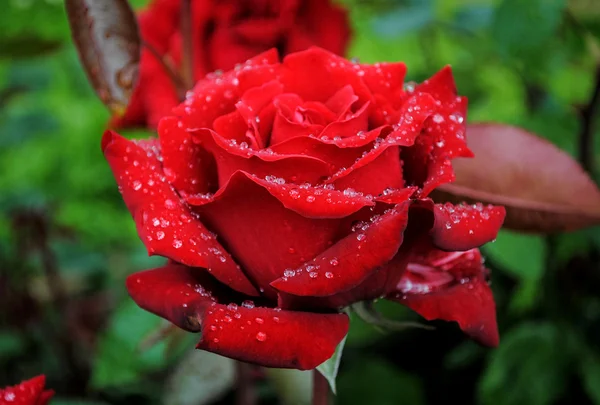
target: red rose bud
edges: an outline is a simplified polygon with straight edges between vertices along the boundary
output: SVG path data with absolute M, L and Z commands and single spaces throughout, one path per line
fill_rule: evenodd
M 263 366 L 311 369 L 328 359 L 347 332 L 349 319 L 340 309 L 356 302 L 383 297 L 400 302 L 429 319 L 455 320 L 466 333 L 485 345 L 498 344 L 494 301 L 477 247 L 494 239 L 506 212 L 499 206 L 436 204 L 427 196 L 436 186 L 454 180 L 451 158 L 472 156 L 465 142 L 466 99 L 457 95 L 450 68 L 446 68 L 422 84 L 404 86 L 405 65 L 401 63 L 357 64 L 317 47 L 289 55 L 280 63 L 275 50 L 256 56 L 236 69 L 201 80 L 172 116 L 160 120 L 157 140 L 130 141 L 109 130 L 103 137 L 102 148 L 148 252 L 170 258 L 170 265 L 129 276 L 126 287 L 138 305 L 189 331 L 202 332 L 199 348 Z
M 41 375 L 22 382 L 16 386 L 0 389 L 0 405 L 47 405 L 54 394 L 54 391 L 50 390 L 44 390 L 45 382 L 45 375 Z
M 276 47 L 282 55 L 306 49 L 311 46 L 318 46 L 340 55 L 345 54 L 350 36 L 349 22 L 345 10 L 330 0 L 269 0 L 265 1 L 249 0 L 189 0 L 191 4 L 191 61 L 195 80 L 201 80 L 207 73 L 219 70 L 228 70 L 261 52 Z M 115 117 L 111 124 L 115 127 L 146 126 L 155 129 L 161 117 L 171 115 L 172 110 L 179 102 L 176 87 L 165 66 L 165 62 L 178 72 L 182 72 L 182 54 L 184 49 L 181 22 L 181 0 L 153 0 L 149 6 L 139 14 L 138 22 L 141 35 L 145 43 L 142 53 L 139 80 L 126 113 L 123 117 Z

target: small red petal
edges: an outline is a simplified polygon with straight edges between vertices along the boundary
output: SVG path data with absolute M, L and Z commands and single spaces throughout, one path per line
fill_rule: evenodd
M 434 211 L 435 219 L 435 223 L 431 233 L 434 244 L 441 249 L 451 251 L 462 251 L 471 249 L 482 245 L 495 239 L 506 215 L 506 211 L 504 207 L 479 204 L 469 205 L 454 205 L 447 203 L 445 204 L 436 204 Z

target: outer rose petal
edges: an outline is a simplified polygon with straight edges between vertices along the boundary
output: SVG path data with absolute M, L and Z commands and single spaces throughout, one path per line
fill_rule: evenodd
M 184 128 L 178 125 L 179 121 L 173 117 L 169 117 L 162 120 L 158 126 L 158 130 L 163 160 L 163 171 L 168 182 L 179 192 L 184 195 L 202 193 L 206 193 L 218 188 L 216 166 L 213 156 L 200 145 L 193 142 L 190 133 Z
M 7 387 L 3 389 L 0 389 L 0 405 L 46 405 L 50 399 L 54 395 L 54 391 L 50 390 L 44 391 L 45 381 L 45 375 L 41 375 L 28 380 L 24 381 L 17 385 L 12 387 Z
M 438 106 L 434 114 L 425 122 L 423 133 L 417 138 L 414 146 L 405 150 L 402 156 L 405 163 L 406 180 L 410 183 L 422 187 L 421 196 L 425 197 L 434 189 L 440 185 L 454 180 L 454 174 L 449 160 L 458 157 L 471 157 L 472 153 L 467 147 L 465 140 L 467 99 L 456 95 L 456 88 L 450 67 L 448 66 L 429 79 L 418 85 L 405 95 L 408 97 L 412 94 L 429 94 L 437 100 Z
M 135 220 L 139 236 L 147 247 L 150 254 L 158 254 L 188 265 L 207 268 L 214 273 L 215 277 L 235 289 L 250 295 L 258 295 L 257 291 L 228 254 L 199 220 L 181 201 L 169 184 L 165 182 L 158 158 L 151 152 L 147 152 L 138 145 L 108 130 L 102 140 L 102 149 L 114 173 L 126 204 Z
M 277 183 L 259 184 L 252 178 L 243 173 L 237 173 L 224 188 L 196 209 L 203 216 L 203 220 L 223 239 L 228 249 L 243 266 L 247 273 L 257 285 L 264 289 L 267 296 L 275 298 L 275 291 L 268 285 L 274 280 L 284 275 L 285 268 L 296 267 L 325 250 L 341 236 L 344 219 L 312 219 L 286 208 L 284 204 L 294 204 L 294 209 L 304 213 L 314 209 L 330 207 L 331 213 L 338 209 L 338 215 L 342 214 L 341 210 L 357 211 L 360 203 L 365 204 L 364 199 L 346 197 L 348 202 L 355 201 L 357 208 L 352 208 L 352 204 L 333 205 L 320 203 L 314 208 L 310 207 L 312 203 L 305 199 L 296 201 L 288 193 L 284 202 Z M 327 198 L 325 194 L 319 198 Z M 275 195 L 282 198 L 281 202 Z M 307 193 L 311 190 L 303 190 Z
M 319 297 L 328 296 L 348 290 L 356 286 L 377 269 L 388 262 L 396 255 L 403 239 L 403 234 L 408 222 L 408 210 L 409 206 L 408 202 L 399 205 L 385 214 L 373 218 L 370 224 L 359 224 L 354 232 L 341 240 L 318 256 L 286 274 L 270 284 L 279 291 L 298 296 L 314 296 Z
M 434 212 L 435 218 L 435 223 L 431 233 L 434 245 L 441 249 L 451 251 L 462 251 L 471 249 L 482 245 L 495 239 L 506 215 L 506 211 L 504 207 L 491 205 L 485 206 L 481 204 L 467 205 L 456 205 L 448 204 L 436 204 Z
M 497 346 L 499 338 L 496 322 L 495 305 L 491 291 L 484 278 L 486 271 L 483 267 L 479 251 L 473 251 L 458 253 L 447 253 L 441 256 L 432 251 L 434 260 L 427 259 L 423 264 L 417 263 L 409 264 L 407 274 L 398 285 L 398 292 L 387 298 L 403 303 L 429 320 L 438 319 L 457 322 L 462 330 L 481 343 L 490 346 Z
M 177 265 L 171 265 L 135 274 L 128 278 L 127 285 L 130 295 L 141 307 L 162 317 L 187 330 L 203 332 L 198 348 L 236 359 L 270 367 L 308 369 L 314 368 L 332 355 L 337 345 L 347 333 L 349 323 L 346 314 L 322 314 L 287 311 L 273 308 L 257 307 L 249 301 L 242 301 L 244 297 L 217 283 L 203 270 Z

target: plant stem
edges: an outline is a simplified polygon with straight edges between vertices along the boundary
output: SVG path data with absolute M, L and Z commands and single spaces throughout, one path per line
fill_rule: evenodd
M 193 74 L 193 61 L 192 26 L 192 19 L 191 0 L 181 0 L 181 7 L 180 26 L 182 38 L 182 58 L 181 75 L 187 91 L 192 88 L 194 83 Z
M 236 366 L 237 375 L 235 405 L 254 405 L 256 402 L 256 394 L 253 382 L 253 366 L 245 362 L 237 361 Z
M 176 69 L 171 62 L 167 57 L 161 55 L 152 45 L 145 41 L 142 41 L 142 46 L 146 48 L 157 60 L 161 65 L 169 77 L 175 88 L 179 100 L 182 101 L 185 99 L 185 95 L 187 90 L 186 85 L 183 80 L 180 76 Z
M 588 173 L 593 174 L 594 170 L 594 142 L 593 137 L 595 128 L 595 118 L 600 102 L 600 64 L 596 66 L 596 67 L 593 91 L 589 101 L 581 110 L 581 126 L 579 140 L 579 159 L 582 166 Z
M 329 405 L 329 386 L 328 382 L 325 378 L 316 368 L 313 372 L 313 390 L 312 405 Z

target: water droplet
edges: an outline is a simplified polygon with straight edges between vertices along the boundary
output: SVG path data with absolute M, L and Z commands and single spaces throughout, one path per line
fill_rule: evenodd
M 262 332 L 258 332 L 256 336 L 256 339 L 261 342 L 264 342 L 267 338 L 267 337 L 266 333 Z
M 330 264 L 333 266 L 337 266 L 339 263 L 338 259 L 337 258 L 333 258 L 330 260 Z
M 315 201 L 315 197 L 311 195 L 310 195 L 306 197 L 306 201 L 310 203 L 311 203 Z
M 279 322 L 280 320 L 280 318 L 276 316 L 274 316 L 273 319 L 274 322 Z
M 356 238 L 357 238 L 358 241 L 363 241 L 366 237 L 366 235 L 361 233 L 359 234 L 358 234 Z
M 318 277 L 318 273 L 316 272 L 310 272 L 309 275 L 311 278 L 316 278 Z
M 325 277 L 329 279 L 333 278 L 334 274 L 333 276 L 333 273 L 329 272 L 326 272 L 325 275 Z
M 179 240 L 175 239 L 172 244 L 174 248 L 178 249 L 179 247 L 180 249 L 183 244 L 181 240 Z
M 264 322 L 264 320 L 262 318 L 258 317 L 256 319 L 255 317 L 255 322 L 259 324 L 263 324 Z
M 136 180 L 136 181 L 133 182 L 133 189 L 136 191 L 140 190 L 142 186 L 141 182 Z
M 241 305 L 245 308 L 251 309 L 255 307 L 255 305 L 253 301 L 249 300 L 244 300 Z
M 176 204 L 173 200 L 169 199 L 166 199 L 168 200 L 165 200 L 164 204 L 167 209 L 174 209 L 176 208 Z
M 286 269 L 284 272 L 284 276 L 287 277 L 291 277 L 295 276 L 296 272 L 294 270 L 290 269 Z
M 158 240 L 162 240 L 165 236 L 165 233 L 161 231 L 158 231 L 156 234 L 156 236 Z
M 294 254 L 295 253 L 295 249 L 292 247 L 291 246 L 288 250 L 288 251 L 290 254 Z
M 227 305 L 227 309 L 231 311 L 237 311 L 238 309 L 238 305 L 234 303 L 231 303 Z

